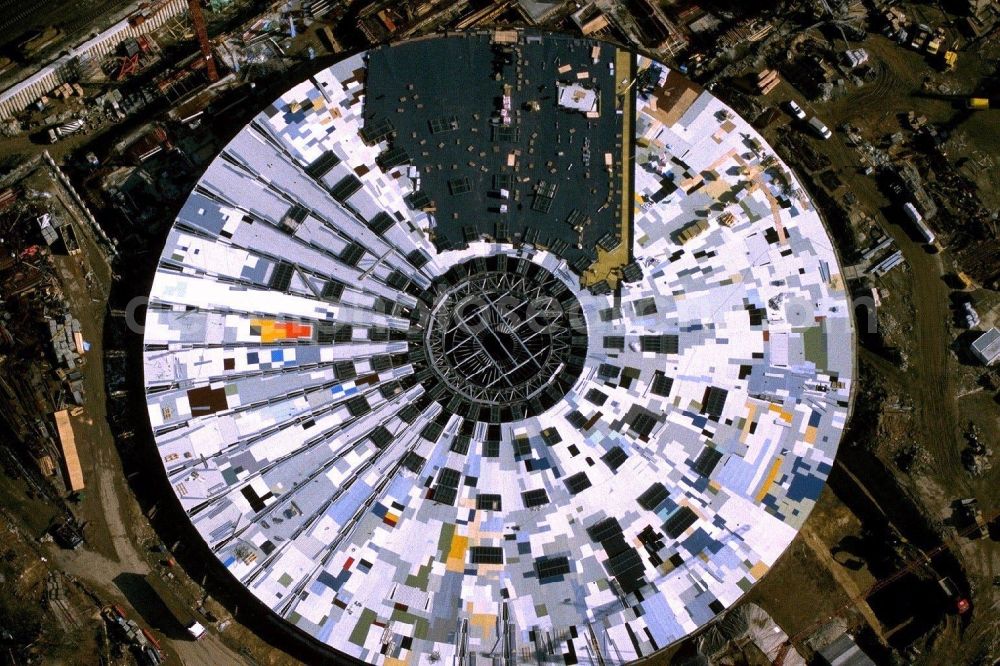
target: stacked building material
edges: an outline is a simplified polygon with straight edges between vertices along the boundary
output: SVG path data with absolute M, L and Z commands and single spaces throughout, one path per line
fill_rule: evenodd
M 773 91 L 777 87 L 780 82 L 780 78 L 776 69 L 765 69 L 757 75 L 756 87 L 759 94 L 766 95 Z

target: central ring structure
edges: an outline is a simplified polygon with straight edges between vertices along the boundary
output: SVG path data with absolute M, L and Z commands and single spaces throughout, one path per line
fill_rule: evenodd
M 501 254 L 458 264 L 439 279 L 422 296 L 422 303 L 430 303 L 430 309 L 418 308 L 412 322 L 424 333 L 420 341 L 411 336 L 411 352 L 426 370 L 422 372 L 424 387 L 440 396 L 442 405 L 455 400 L 493 423 L 513 421 L 540 414 L 560 400 L 579 377 L 587 342 L 586 324 L 579 302 L 568 287 L 550 271 L 532 262 Z

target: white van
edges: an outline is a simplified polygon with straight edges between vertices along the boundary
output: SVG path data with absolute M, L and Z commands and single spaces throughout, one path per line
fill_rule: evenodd
M 813 117 L 808 122 L 809 126 L 823 139 L 829 139 L 832 135 L 831 130 L 821 121 L 817 117 Z

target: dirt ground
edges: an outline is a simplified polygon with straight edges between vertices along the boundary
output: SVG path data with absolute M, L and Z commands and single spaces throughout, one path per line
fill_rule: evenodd
M 19 0 L 0 0 L 0 48 L 6 56 L 20 40 L 33 30 L 42 30 L 49 26 L 56 26 L 71 35 L 91 25 L 96 17 L 119 10 L 128 4 L 128 0 L 80 0 L 74 3 L 36 2 L 23 2 Z
M 842 539 L 859 531 L 859 522 L 836 497 L 830 489 L 826 488 L 804 528 L 763 580 L 751 590 L 747 600 L 758 604 L 768 612 L 790 637 L 801 640 L 809 632 L 818 628 L 818 624 L 830 618 L 832 610 L 846 607 L 853 624 L 859 625 L 872 620 L 871 612 L 864 603 L 852 604 L 851 597 L 860 595 L 872 582 L 870 575 L 851 571 L 836 561 L 833 550 Z

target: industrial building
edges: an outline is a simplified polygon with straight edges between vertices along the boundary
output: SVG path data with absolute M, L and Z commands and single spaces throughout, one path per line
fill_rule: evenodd
M 975 357 L 985 365 L 989 366 L 995 363 L 1000 356 L 1000 331 L 995 327 L 993 327 L 980 335 L 971 345 L 971 349 Z
M 855 374 L 851 310 L 841 270 L 818 212 L 795 177 L 750 125 L 713 96 L 660 63 L 606 43 L 534 32 L 463 33 L 384 46 L 349 57 L 291 88 L 242 129 L 209 166 L 178 214 L 165 243 L 150 295 L 144 338 L 145 400 L 158 451 L 177 498 L 212 554 L 289 628 L 335 654 L 368 663 L 437 662 L 619 663 L 653 654 L 703 626 L 732 605 L 766 574 L 798 532 L 824 487 L 847 419 Z

